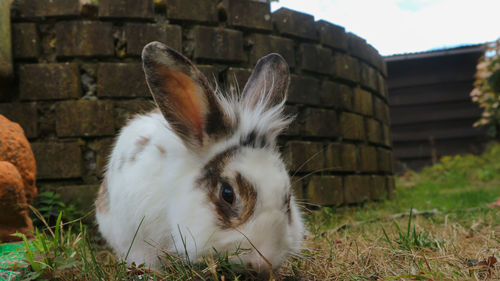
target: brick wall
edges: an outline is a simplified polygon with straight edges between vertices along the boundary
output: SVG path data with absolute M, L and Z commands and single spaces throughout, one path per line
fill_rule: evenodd
M 188 56 L 209 77 L 228 87 L 243 87 L 257 59 L 271 52 L 279 52 L 291 66 L 291 83 L 286 111 L 299 116 L 280 139 L 284 157 L 289 164 L 297 196 L 314 204 L 328 205 L 350 203 L 384 198 L 394 190 L 386 83 L 386 65 L 376 50 L 362 39 L 329 22 L 314 20 L 313 16 L 286 9 L 270 13 L 269 4 L 244 0 L 169 0 L 164 1 L 110 0 L 89 1 L 69 0 L 18 0 L 12 6 L 12 44 L 16 77 L 11 90 L 0 89 L 0 112 L 23 126 L 34 150 L 38 166 L 38 186 L 42 189 L 56 189 L 68 198 L 92 198 L 100 181 L 113 138 L 125 121 L 135 113 L 147 111 L 154 106 L 146 86 L 141 68 L 140 53 L 145 43 L 155 40 L 164 42 Z

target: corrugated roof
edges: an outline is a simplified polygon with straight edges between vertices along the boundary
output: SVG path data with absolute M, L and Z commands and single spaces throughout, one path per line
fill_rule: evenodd
M 384 59 L 387 62 L 402 60 L 413 59 L 418 59 L 435 57 L 439 56 L 454 55 L 475 52 L 483 52 L 487 47 L 486 45 L 491 42 L 484 42 L 486 43 L 471 45 L 467 45 L 451 48 L 447 48 L 428 51 L 411 53 L 400 54 L 385 56 Z

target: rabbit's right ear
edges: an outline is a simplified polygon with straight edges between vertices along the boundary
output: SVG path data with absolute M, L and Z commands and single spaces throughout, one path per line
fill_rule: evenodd
M 228 133 L 230 128 L 230 123 L 225 116 L 220 104 L 212 88 L 203 74 L 185 57 L 160 42 L 151 42 L 145 46 L 142 52 L 143 67 L 145 72 L 147 82 L 155 101 L 163 115 L 177 135 L 190 147 L 196 149 L 202 148 L 217 138 Z

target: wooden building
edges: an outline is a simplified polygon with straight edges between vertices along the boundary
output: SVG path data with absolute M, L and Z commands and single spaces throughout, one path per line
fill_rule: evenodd
M 473 85 L 477 62 L 485 49 L 483 44 L 463 47 L 419 53 L 389 56 L 385 58 L 388 69 L 388 83 L 393 149 L 397 172 L 407 169 L 419 169 L 424 166 L 431 164 L 442 156 L 471 152 L 476 153 L 481 152 L 486 140 L 484 131 L 473 127 L 473 123 L 479 119 L 481 111 L 477 104 L 472 103 L 470 96 Z

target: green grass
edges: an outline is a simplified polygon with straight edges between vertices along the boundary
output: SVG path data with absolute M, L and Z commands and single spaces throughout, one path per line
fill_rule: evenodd
M 496 201 L 500 194 L 500 144 L 490 146 L 484 154 L 478 156 L 468 155 L 445 157 L 438 163 L 420 172 L 409 172 L 397 178 L 397 186 L 393 199 L 356 206 L 337 208 L 323 208 L 307 214 L 308 232 L 300 259 L 290 259 L 279 272 L 264 279 L 271 280 L 490 280 L 500 280 L 500 268 L 491 262 L 500 250 L 500 208 L 489 208 L 487 204 Z M 139 265 L 128 266 L 114 257 L 98 240 L 98 236 L 90 235 L 85 225 L 73 223 L 73 230 L 64 227 L 60 215 L 54 227 L 36 233 L 31 248 L 25 257 L 34 272 L 24 277 L 39 280 L 253 280 L 256 276 L 237 265 L 230 264 L 228 256 L 213 254 L 196 263 L 192 263 L 178 256 L 167 253 L 163 256 L 164 268 L 158 272 L 148 270 Z

